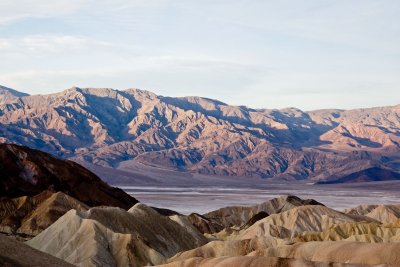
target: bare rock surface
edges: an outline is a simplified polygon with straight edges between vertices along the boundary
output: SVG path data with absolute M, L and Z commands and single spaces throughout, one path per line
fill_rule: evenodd
M 4 233 L 21 235 L 29 237 L 35 236 L 55 222 L 58 219 L 67 212 L 72 209 L 84 211 L 90 208 L 81 202 L 61 192 L 53 193 L 48 191 L 44 191 L 38 195 L 32 197 L 26 196 L 11 199 L 2 197 L 0 200 L 0 231 Z

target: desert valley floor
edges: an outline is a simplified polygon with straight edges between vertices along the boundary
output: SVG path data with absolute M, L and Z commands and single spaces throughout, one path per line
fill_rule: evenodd
M 316 186 L 304 184 L 265 184 L 257 188 L 209 187 L 170 187 L 166 188 L 154 187 L 143 187 L 121 186 L 120 187 L 146 205 L 171 209 L 184 214 L 189 214 L 193 212 L 204 213 L 220 208 L 228 206 L 241 206 L 254 205 L 260 203 L 269 199 L 284 195 L 296 195 L 304 199 L 310 198 L 322 203 L 337 210 L 341 210 L 363 204 L 396 204 L 400 203 L 400 197 L 398 189 L 400 187 L 400 182 L 383 185 L 377 185 L 372 190 L 357 186 L 342 187 L 328 186 Z M 386 188 L 394 185 L 397 189 Z
M 341 210 L 363 204 L 400 204 L 400 181 L 371 182 L 324 185 L 313 184 L 309 182 L 289 181 L 271 181 L 254 177 L 227 177 L 203 175 L 156 168 L 140 165 L 133 165 L 116 170 L 85 164 L 89 168 L 113 186 L 120 187 L 146 205 L 171 209 L 184 214 L 189 214 L 193 212 L 204 213 L 227 206 L 239 206 L 254 205 L 275 197 L 286 195 L 295 195 L 305 199 L 314 199 L 334 209 Z

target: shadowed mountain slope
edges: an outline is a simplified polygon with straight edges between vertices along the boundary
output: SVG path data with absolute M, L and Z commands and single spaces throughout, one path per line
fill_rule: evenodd
M 377 167 L 374 167 L 370 168 L 359 171 L 353 173 L 337 179 L 333 179 L 325 181 L 318 181 L 317 184 L 325 184 L 348 183 L 362 182 L 377 181 L 400 180 L 400 173 L 389 170 L 382 168 Z
M 41 193 L 46 190 L 54 192 L 62 192 L 90 206 L 96 206 L 103 205 L 120 207 L 126 209 L 137 203 L 137 200 L 125 193 L 123 190 L 109 186 L 94 174 L 73 161 L 61 160 L 43 152 L 16 145 L 4 144 L 0 144 L 0 196 L 12 198 L 23 196 L 34 196 Z

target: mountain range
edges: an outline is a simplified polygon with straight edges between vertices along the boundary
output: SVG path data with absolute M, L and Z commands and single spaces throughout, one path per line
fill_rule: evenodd
M 24 145 L 50 153 L 56 156 L 74 161 L 122 169 L 138 163 L 153 167 L 215 175 L 242 176 L 257 176 L 270 179 L 303 180 L 326 183 L 400 179 L 400 105 L 392 106 L 349 110 L 331 109 L 311 111 L 303 111 L 296 108 L 276 109 L 254 109 L 243 106 L 232 106 L 219 101 L 200 97 L 167 97 L 137 89 L 117 90 L 106 88 L 71 88 L 59 93 L 32 96 L 4 87 L 0 87 L 0 142 Z

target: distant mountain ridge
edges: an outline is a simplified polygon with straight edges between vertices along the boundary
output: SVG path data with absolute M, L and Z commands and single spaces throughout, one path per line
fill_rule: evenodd
M 7 87 L 1 86 L 0 87 L 0 104 L 9 102 L 10 101 L 14 101 L 18 99 L 19 97 L 28 96 L 29 96 L 29 94 L 23 93 Z
M 21 144 L 45 151 L 64 158 L 112 167 L 128 166 L 132 161 L 152 166 L 210 174 L 241 176 L 257 175 L 264 178 L 288 179 L 335 180 L 372 168 L 386 170 L 385 179 L 393 179 L 386 174 L 392 172 L 395 180 L 400 170 L 400 105 L 394 106 L 348 110 L 321 110 L 305 112 L 295 108 L 279 109 L 253 109 L 242 106 L 231 106 L 216 100 L 199 97 L 163 97 L 150 92 L 137 89 L 117 90 L 105 88 L 82 88 L 74 87 L 59 93 L 44 95 L 23 95 L 7 90 L 0 90 L 0 142 Z

